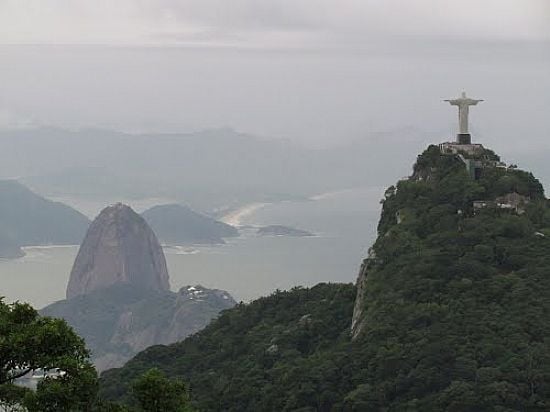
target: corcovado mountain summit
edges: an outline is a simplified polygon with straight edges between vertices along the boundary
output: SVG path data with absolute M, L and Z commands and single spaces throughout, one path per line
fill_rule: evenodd
M 129 384 L 136 375 L 153 367 L 188 381 L 193 404 L 201 410 L 253 411 L 268 410 L 425 411 L 546 411 L 550 409 L 550 325 L 547 320 L 550 309 L 550 208 L 540 182 L 530 173 L 503 163 L 493 151 L 471 141 L 467 126 L 467 109 L 472 102 L 464 96 L 456 100 L 463 123 L 456 141 L 429 146 L 417 159 L 410 177 L 385 190 L 377 238 L 361 268 L 356 285 L 325 284 L 282 292 L 228 310 L 200 332 L 177 344 L 148 348 L 121 368 L 102 374 L 101 391 L 105 398 L 127 400 Z

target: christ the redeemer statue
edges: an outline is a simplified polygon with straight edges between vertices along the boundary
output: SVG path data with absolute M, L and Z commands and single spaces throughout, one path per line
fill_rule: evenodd
M 469 115 L 469 106 L 474 106 L 483 101 L 484 100 L 478 100 L 467 97 L 465 92 L 463 92 L 461 97 L 457 99 L 444 100 L 452 105 L 458 106 L 459 110 L 459 132 L 457 136 L 457 142 L 460 144 L 471 144 L 471 136 L 469 132 L 469 123 L 468 119 Z

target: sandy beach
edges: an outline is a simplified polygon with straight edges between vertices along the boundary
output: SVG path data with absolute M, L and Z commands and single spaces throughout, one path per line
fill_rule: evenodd
M 232 226 L 238 227 L 244 225 L 243 220 L 268 204 L 269 203 L 265 203 L 258 202 L 245 205 L 227 214 L 221 218 L 221 221 Z

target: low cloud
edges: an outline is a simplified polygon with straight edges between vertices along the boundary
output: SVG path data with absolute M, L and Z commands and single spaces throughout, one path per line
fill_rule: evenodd
M 0 108 L 0 130 L 9 130 L 29 128 L 36 127 L 36 123 L 32 119 L 19 115 L 12 111 L 5 109 Z

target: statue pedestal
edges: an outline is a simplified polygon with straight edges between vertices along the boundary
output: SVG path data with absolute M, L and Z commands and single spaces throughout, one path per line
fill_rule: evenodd
M 458 134 L 457 135 L 457 143 L 460 144 L 471 144 L 471 134 L 467 133 L 460 133 Z

